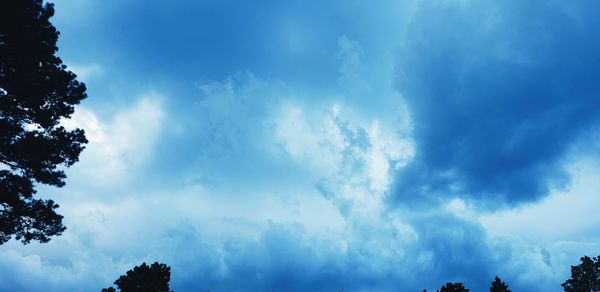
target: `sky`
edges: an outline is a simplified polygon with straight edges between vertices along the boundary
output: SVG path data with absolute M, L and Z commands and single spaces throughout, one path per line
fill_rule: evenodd
M 88 96 L 64 126 L 84 129 L 89 142 L 78 163 L 68 169 L 65 188 L 38 187 L 38 196 L 58 201 L 67 231 L 47 244 L 10 242 L 0 247 L 0 291 L 98 291 L 138 264 L 159 261 L 172 267 L 171 288 L 177 291 L 381 291 L 432 291 L 448 282 L 462 282 L 473 291 L 485 291 L 496 274 L 515 291 L 558 291 L 582 255 L 597 256 L 600 249 L 600 84 L 600 2 L 590 1 L 361 0 L 287 1 L 184 0 L 172 1 L 144 0 L 55 0 L 56 16 L 51 20 L 60 32 L 58 55 L 88 88 Z

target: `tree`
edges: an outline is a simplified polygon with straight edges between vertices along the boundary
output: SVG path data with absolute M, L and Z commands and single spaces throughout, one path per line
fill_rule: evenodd
M 70 117 L 74 110 L 74 106 L 86 97 L 86 86 L 76 80 L 76 75 L 68 70 L 60 58 L 54 55 L 58 49 L 56 45 L 59 33 L 49 20 L 54 15 L 54 6 L 41 0 L 0 1 L 0 245 L 14 237 L 26 244 L 33 240 L 48 242 L 51 236 L 59 235 L 66 229 L 62 224 L 63 217 L 54 211 L 59 207 L 54 201 L 34 198 L 36 183 L 60 187 L 65 184 L 64 168 L 72 165 L 76 162 L 87 141 L 83 130 L 77 129 L 69 131 L 60 125 L 60 121 Z
M 600 291 L 600 256 L 592 258 L 585 256 L 580 258 L 582 264 L 575 266 L 571 266 L 571 278 L 561 284 L 565 292 L 595 291 L 593 292 Z
M 512 290 L 508 289 L 508 285 L 504 282 L 503 282 L 497 275 L 492 283 L 491 282 L 490 292 L 512 292 L 510 291 Z
M 466 288 L 465 288 L 462 283 L 453 283 L 449 282 L 440 288 L 439 292 L 467 292 L 470 290 Z
M 170 276 L 171 274 L 170 267 L 161 263 L 156 262 L 149 266 L 145 263 L 139 266 L 134 267 L 132 270 L 127 271 L 125 275 L 120 276 L 114 283 L 121 292 L 172 292 L 169 287 Z M 115 288 L 111 287 L 102 289 L 102 292 L 116 292 Z

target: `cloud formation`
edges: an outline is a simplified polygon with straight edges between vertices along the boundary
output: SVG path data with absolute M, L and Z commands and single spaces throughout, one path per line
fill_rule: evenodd
M 74 180 L 78 180 L 77 176 L 86 176 L 86 184 L 101 186 L 115 186 L 130 180 L 135 176 L 131 174 L 135 169 L 151 159 L 153 154 L 153 149 L 165 119 L 165 115 L 160 104 L 162 97 L 149 94 L 139 99 L 131 108 L 118 111 L 110 121 L 102 121 L 100 116 L 92 110 L 83 107 L 78 109 L 73 118 L 61 122 L 68 128 L 81 128 L 85 130 L 87 139 L 91 142 L 81 157 L 82 163 L 74 166 L 75 171 L 71 172 L 70 176 L 75 176 Z
M 0 290 L 39 291 L 93 291 L 109 285 L 123 272 L 142 262 L 162 261 L 173 267 L 172 286 L 176 291 L 338 291 L 409 291 L 434 290 L 447 281 L 461 281 L 474 291 L 486 290 L 494 275 L 498 274 L 516 291 L 555 291 L 579 256 L 600 248 L 594 207 L 598 173 L 596 79 L 598 75 L 598 21 L 593 17 L 595 2 L 564 3 L 557 1 L 516 2 L 438 1 L 326 1 L 311 5 L 301 1 L 242 4 L 232 1 L 145 1 L 57 1 L 63 56 L 88 83 L 90 98 L 75 113 L 71 125 L 85 128 L 90 142 L 79 163 L 69 170 L 67 187 L 52 191 L 69 230 L 46 245 L 21 246 L 11 241 L 0 252 Z
M 600 41 L 594 36 L 600 33 L 600 24 L 592 11 L 598 8 L 595 2 L 564 3 L 560 1 L 535 1 L 527 3 L 516 1 L 489 2 L 465 1 L 458 2 L 440 1 L 421 1 L 411 21 L 406 38 L 397 55 L 396 85 L 406 99 L 414 121 L 418 151 L 414 162 L 397 176 L 396 194 L 398 202 L 411 201 L 415 197 L 442 196 L 468 196 L 491 208 L 534 201 L 546 195 L 551 185 L 560 185 L 568 181 L 561 161 L 569 147 L 597 124 L 599 115 L 598 82 L 600 63 L 596 53 L 600 48 Z

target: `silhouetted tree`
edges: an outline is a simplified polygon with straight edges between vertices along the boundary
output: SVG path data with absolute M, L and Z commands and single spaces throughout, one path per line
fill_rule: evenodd
M 571 278 L 566 281 L 560 285 L 565 289 L 563 290 L 569 292 L 592 291 L 600 291 L 600 257 L 589 258 L 588 255 L 580 258 L 582 264 L 575 266 L 571 266 Z
M 512 290 L 508 289 L 508 285 L 504 282 L 497 276 L 495 276 L 495 278 L 493 282 L 491 283 L 490 292 L 512 292 L 510 291 Z
M 125 275 L 120 276 L 114 283 L 121 292 L 172 292 L 169 287 L 170 277 L 171 274 L 170 267 L 161 263 L 156 262 L 149 266 L 145 263 L 139 266 L 134 267 L 132 270 L 127 271 Z M 102 289 L 102 292 L 116 292 L 115 288 L 111 287 Z
M 86 86 L 76 80 L 76 75 L 66 69 L 61 60 L 55 54 L 57 50 L 56 44 L 59 33 L 49 20 L 54 14 L 54 5 L 37 0 L 1 0 L 0 5 L 0 245 L 14 237 L 25 244 L 33 240 L 48 242 L 51 236 L 59 235 L 66 229 L 62 224 L 62 216 L 55 212 L 58 205 L 51 200 L 44 200 L 32 198 L 36 192 L 33 184 L 38 183 L 61 187 L 65 184 L 64 166 L 68 167 L 76 162 L 87 141 L 81 128 L 69 132 L 60 125 L 60 120 L 71 116 L 74 110 L 74 106 L 86 97 Z
M 469 292 L 469 289 L 465 288 L 462 283 L 453 283 L 449 282 L 440 288 L 439 292 Z

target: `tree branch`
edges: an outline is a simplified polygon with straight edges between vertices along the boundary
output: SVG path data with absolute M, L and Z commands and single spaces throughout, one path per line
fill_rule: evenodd
M 19 169 L 24 170 L 23 168 L 18 165 L 14 163 L 1 158 L 0 159 L 0 163 L 2 163 L 6 165 L 12 167 L 10 168 L 15 168 Z

